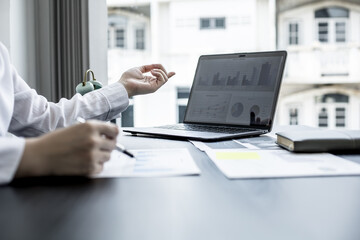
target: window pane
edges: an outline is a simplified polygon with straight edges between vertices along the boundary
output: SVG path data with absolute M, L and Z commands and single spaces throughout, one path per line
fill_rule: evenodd
M 328 125 L 328 115 L 327 110 L 326 108 L 322 108 L 318 116 L 318 126 L 321 127 L 327 127 Z
M 184 120 L 186 110 L 186 106 L 181 105 L 179 106 L 178 107 L 178 114 L 179 118 L 178 119 L 179 123 L 182 123 Z
M 345 108 L 336 108 L 336 127 L 345 127 L 345 122 L 346 112 Z
M 124 48 L 125 46 L 125 33 L 124 29 L 117 29 L 116 32 L 116 47 Z
M 189 88 L 178 88 L 177 91 L 177 98 L 180 99 L 188 99 L 190 95 L 190 91 Z
M 107 34 L 108 40 L 107 38 L 108 42 L 107 40 L 108 44 L 108 48 L 109 48 L 113 47 L 111 45 L 111 34 L 110 29 L 108 29 Z
M 136 32 L 136 49 L 140 49 L 141 50 L 145 49 L 145 33 L 144 29 L 137 29 Z
M 225 18 L 216 18 L 215 21 L 215 27 L 218 28 L 225 28 Z
M 134 110 L 133 105 L 130 105 L 123 113 L 122 111 L 121 120 L 121 126 L 124 127 L 133 127 L 134 125 Z
M 326 22 L 319 22 L 318 25 L 318 40 L 321 42 L 328 42 L 328 23 Z
M 289 45 L 297 45 L 299 43 L 298 38 L 298 23 L 290 23 L 289 26 Z
M 336 30 L 336 42 L 345 42 L 346 40 L 346 26 L 345 22 L 336 22 L 335 26 Z
M 345 8 L 337 7 L 328 7 L 330 8 L 325 8 L 315 11 L 315 18 L 348 18 L 349 16 L 349 10 Z
M 296 108 L 291 108 L 289 112 L 289 118 L 290 120 L 289 125 L 298 125 L 298 109 Z
M 200 21 L 200 29 L 206 29 L 210 28 L 210 19 L 208 18 L 201 18 Z
M 325 94 L 321 97 L 320 102 L 325 103 L 334 103 L 332 102 L 341 103 L 348 103 L 349 101 L 349 96 L 347 95 L 335 93 L 331 93 L 329 94 Z

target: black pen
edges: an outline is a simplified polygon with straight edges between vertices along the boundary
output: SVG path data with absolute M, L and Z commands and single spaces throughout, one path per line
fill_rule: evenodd
M 134 158 L 134 155 L 127 150 L 126 150 L 124 146 L 119 143 L 116 143 L 116 147 L 115 149 L 127 155 L 132 158 Z
M 116 145 L 115 149 L 127 155 L 132 158 L 134 158 L 134 155 L 127 150 L 126 149 L 124 146 L 119 143 L 116 143 Z M 82 117 L 77 117 L 77 122 L 81 123 L 85 123 L 86 122 L 85 119 L 81 118 Z

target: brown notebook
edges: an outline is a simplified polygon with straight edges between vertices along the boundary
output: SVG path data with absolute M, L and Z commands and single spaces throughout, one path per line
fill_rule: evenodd
M 334 151 L 351 150 L 355 150 L 360 151 L 360 130 L 332 130 L 312 129 L 314 130 L 294 131 L 288 131 L 280 132 L 276 133 L 277 137 L 277 144 L 285 148 L 290 151 L 297 152 L 321 152 Z

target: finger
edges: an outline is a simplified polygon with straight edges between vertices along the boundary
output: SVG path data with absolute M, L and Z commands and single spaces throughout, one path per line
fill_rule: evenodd
M 116 125 L 112 124 L 109 124 L 98 121 L 93 121 L 90 123 L 94 124 L 96 130 L 98 131 L 99 135 L 104 135 L 109 138 L 112 139 L 116 138 L 119 133 L 119 130 Z
M 175 75 L 175 72 L 169 72 L 167 76 L 169 77 L 167 78 L 170 78 Z
M 103 168 L 103 163 L 99 163 L 95 165 L 94 168 L 90 174 L 91 175 L 96 174 L 100 174 L 98 173 L 102 172 Z
M 167 76 L 162 70 L 158 69 L 155 69 L 151 71 L 152 74 L 158 77 L 160 76 L 162 78 L 157 80 L 159 80 L 165 82 L 163 83 L 167 82 L 168 78 Z
M 106 151 L 110 152 L 114 150 L 116 146 L 116 141 L 114 137 L 114 139 L 102 138 L 101 139 L 99 142 L 99 146 L 98 144 L 100 150 L 102 151 Z
M 156 77 L 157 81 L 156 81 L 158 88 L 159 86 L 158 84 L 160 84 L 160 86 L 164 84 L 166 83 L 166 80 L 165 80 L 163 75 L 158 71 L 154 70 L 152 70 L 152 74 Z
M 140 67 L 140 69 L 143 73 L 148 72 L 154 69 L 161 69 L 167 76 L 167 71 L 165 69 L 162 64 L 152 64 L 148 65 L 145 65 Z
M 101 155 L 99 156 L 101 156 L 98 162 L 99 163 L 103 164 L 104 163 L 110 160 L 111 156 L 111 152 L 105 151 L 100 152 Z

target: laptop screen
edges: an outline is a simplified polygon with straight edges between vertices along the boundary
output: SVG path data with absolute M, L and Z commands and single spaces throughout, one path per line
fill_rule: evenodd
M 190 123 L 204 123 L 225 125 L 254 126 L 269 128 L 273 120 L 274 114 L 285 62 L 286 52 L 282 51 L 275 52 L 253 53 L 236 54 L 212 55 L 200 56 L 185 116 L 185 122 Z

